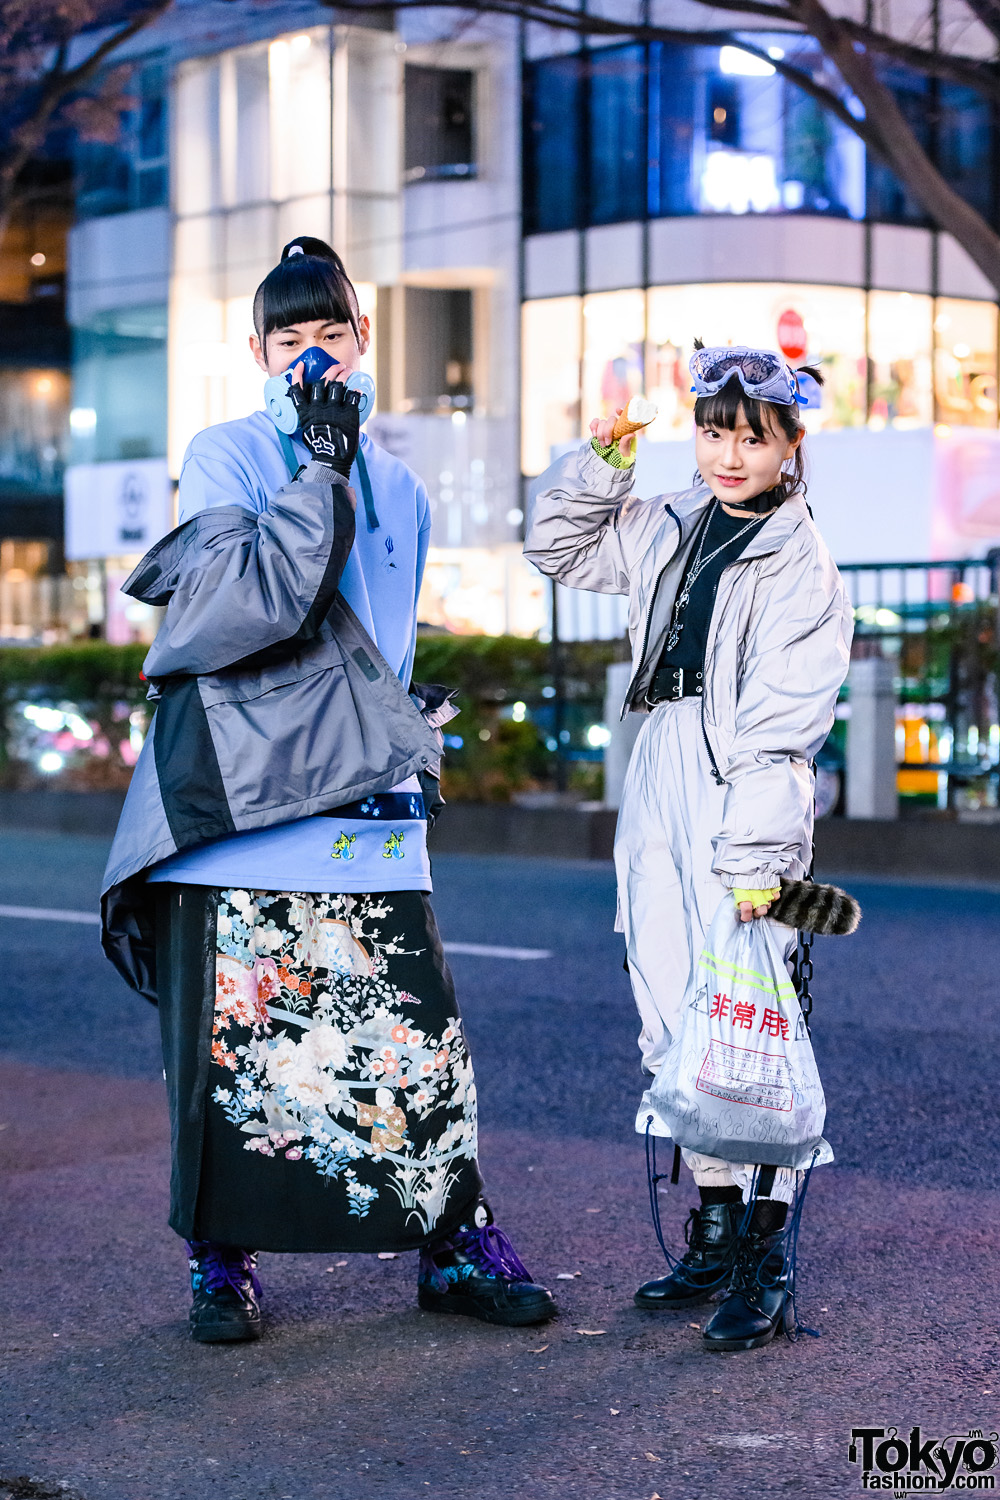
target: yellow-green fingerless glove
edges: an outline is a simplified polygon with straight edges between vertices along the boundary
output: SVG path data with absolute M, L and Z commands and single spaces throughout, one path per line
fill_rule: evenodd
M 736 905 L 740 906 L 743 902 L 749 902 L 754 909 L 769 904 L 778 898 L 781 887 L 768 890 L 754 890 L 743 888 L 734 888 L 732 892 Z
M 610 465 L 621 470 L 630 469 L 635 463 L 635 449 L 634 444 L 632 453 L 627 457 L 623 456 L 619 449 L 617 441 L 605 447 L 599 445 L 596 438 L 592 438 L 591 445 L 596 454 Z

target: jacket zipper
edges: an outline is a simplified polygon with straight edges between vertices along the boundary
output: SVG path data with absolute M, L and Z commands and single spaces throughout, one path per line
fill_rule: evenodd
M 705 639 L 706 648 L 701 711 L 701 724 L 703 735 L 708 753 L 713 777 L 717 785 L 722 786 L 726 783 L 719 770 L 705 722 L 705 692 L 708 682 L 707 659 L 715 606 L 719 587 L 724 572 L 740 560 L 736 559 L 733 563 L 726 564 L 718 575 L 712 597 Z
M 740 557 L 725 565 L 718 575 L 713 593 L 706 634 L 706 653 L 705 657 L 706 667 L 703 680 L 706 687 L 708 682 L 707 661 L 714 611 L 721 579 L 725 572 L 743 562 L 771 555 L 770 553 L 760 553 L 749 559 Z M 704 714 L 705 692 L 702 696 L 701 717 L 702 730 L 710 760 L 713 777 L 717 785 L 726 785 L 726 781 L 720 773 L 707 731 Z
M 669 560 L 663 567 L 656 581 L 647 615 L 647 620 L 639 666 L 636 671 L 628 687 L 619 720 L 624 719 L 632 700 L 633 690 L 645 667 L 651 623 L 657 597 L 666 569 L 669 565 Z M 671 506 L 667 504 L 664 508 L 673 520 L 678 530 L 678 546 L 683 536 L 683 531 L 679 520 Z

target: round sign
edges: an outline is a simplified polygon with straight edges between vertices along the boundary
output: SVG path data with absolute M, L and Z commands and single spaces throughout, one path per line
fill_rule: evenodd
M 780 314 L 777 327 L 779 349 L 789 361 L 795 362 L 804 358 L 808 348 L 805 326 L 801 316 L 795 309 L 786 309 Z

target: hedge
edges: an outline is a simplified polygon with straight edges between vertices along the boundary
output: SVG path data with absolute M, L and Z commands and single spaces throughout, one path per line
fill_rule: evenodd
M 92 641 L 40 648 L 0 647 L 0 780 L 7 786 L 57 786 L 81 789 L 125 786 L 130 776 L 129 729 L 141 734 L 146 721 L 146 685 L 140 674 L 147 647 Z M 418 637 L 413 679 L 454 687 L 460 714 L 448 727 L 445 794 L 457 799 L 506 800 L 519 791 L 553 784 L 556 758 L 552 749 L 555 726 L 551 648 L 547 643 L 510 636 L 456 636 L 429 632 Z M 565 644 L 560 651 L 563 691 L 562 721 L 570 738 L 564 746 L 571 786 L 591 795 L 600 795 L 600 757 L 586 743 L 586 728 L 602 717 L 605 667 L 623 653 L 620 642 Z M 28 730 L 22 711 L 25 703 L 76 710 L 94 729 L 92 745 L 66 751 L 62 770 L 47 776 L 38 769 L 40 749 L 54 740 Z

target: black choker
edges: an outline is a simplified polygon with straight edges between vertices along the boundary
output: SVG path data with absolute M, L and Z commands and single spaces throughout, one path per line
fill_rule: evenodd
M 757 496 L 747 500 L 738 502 L 740 509 L 760 514 L 775 510 L 786 498 L 786 492 L 783 485 L 777 485 Z

